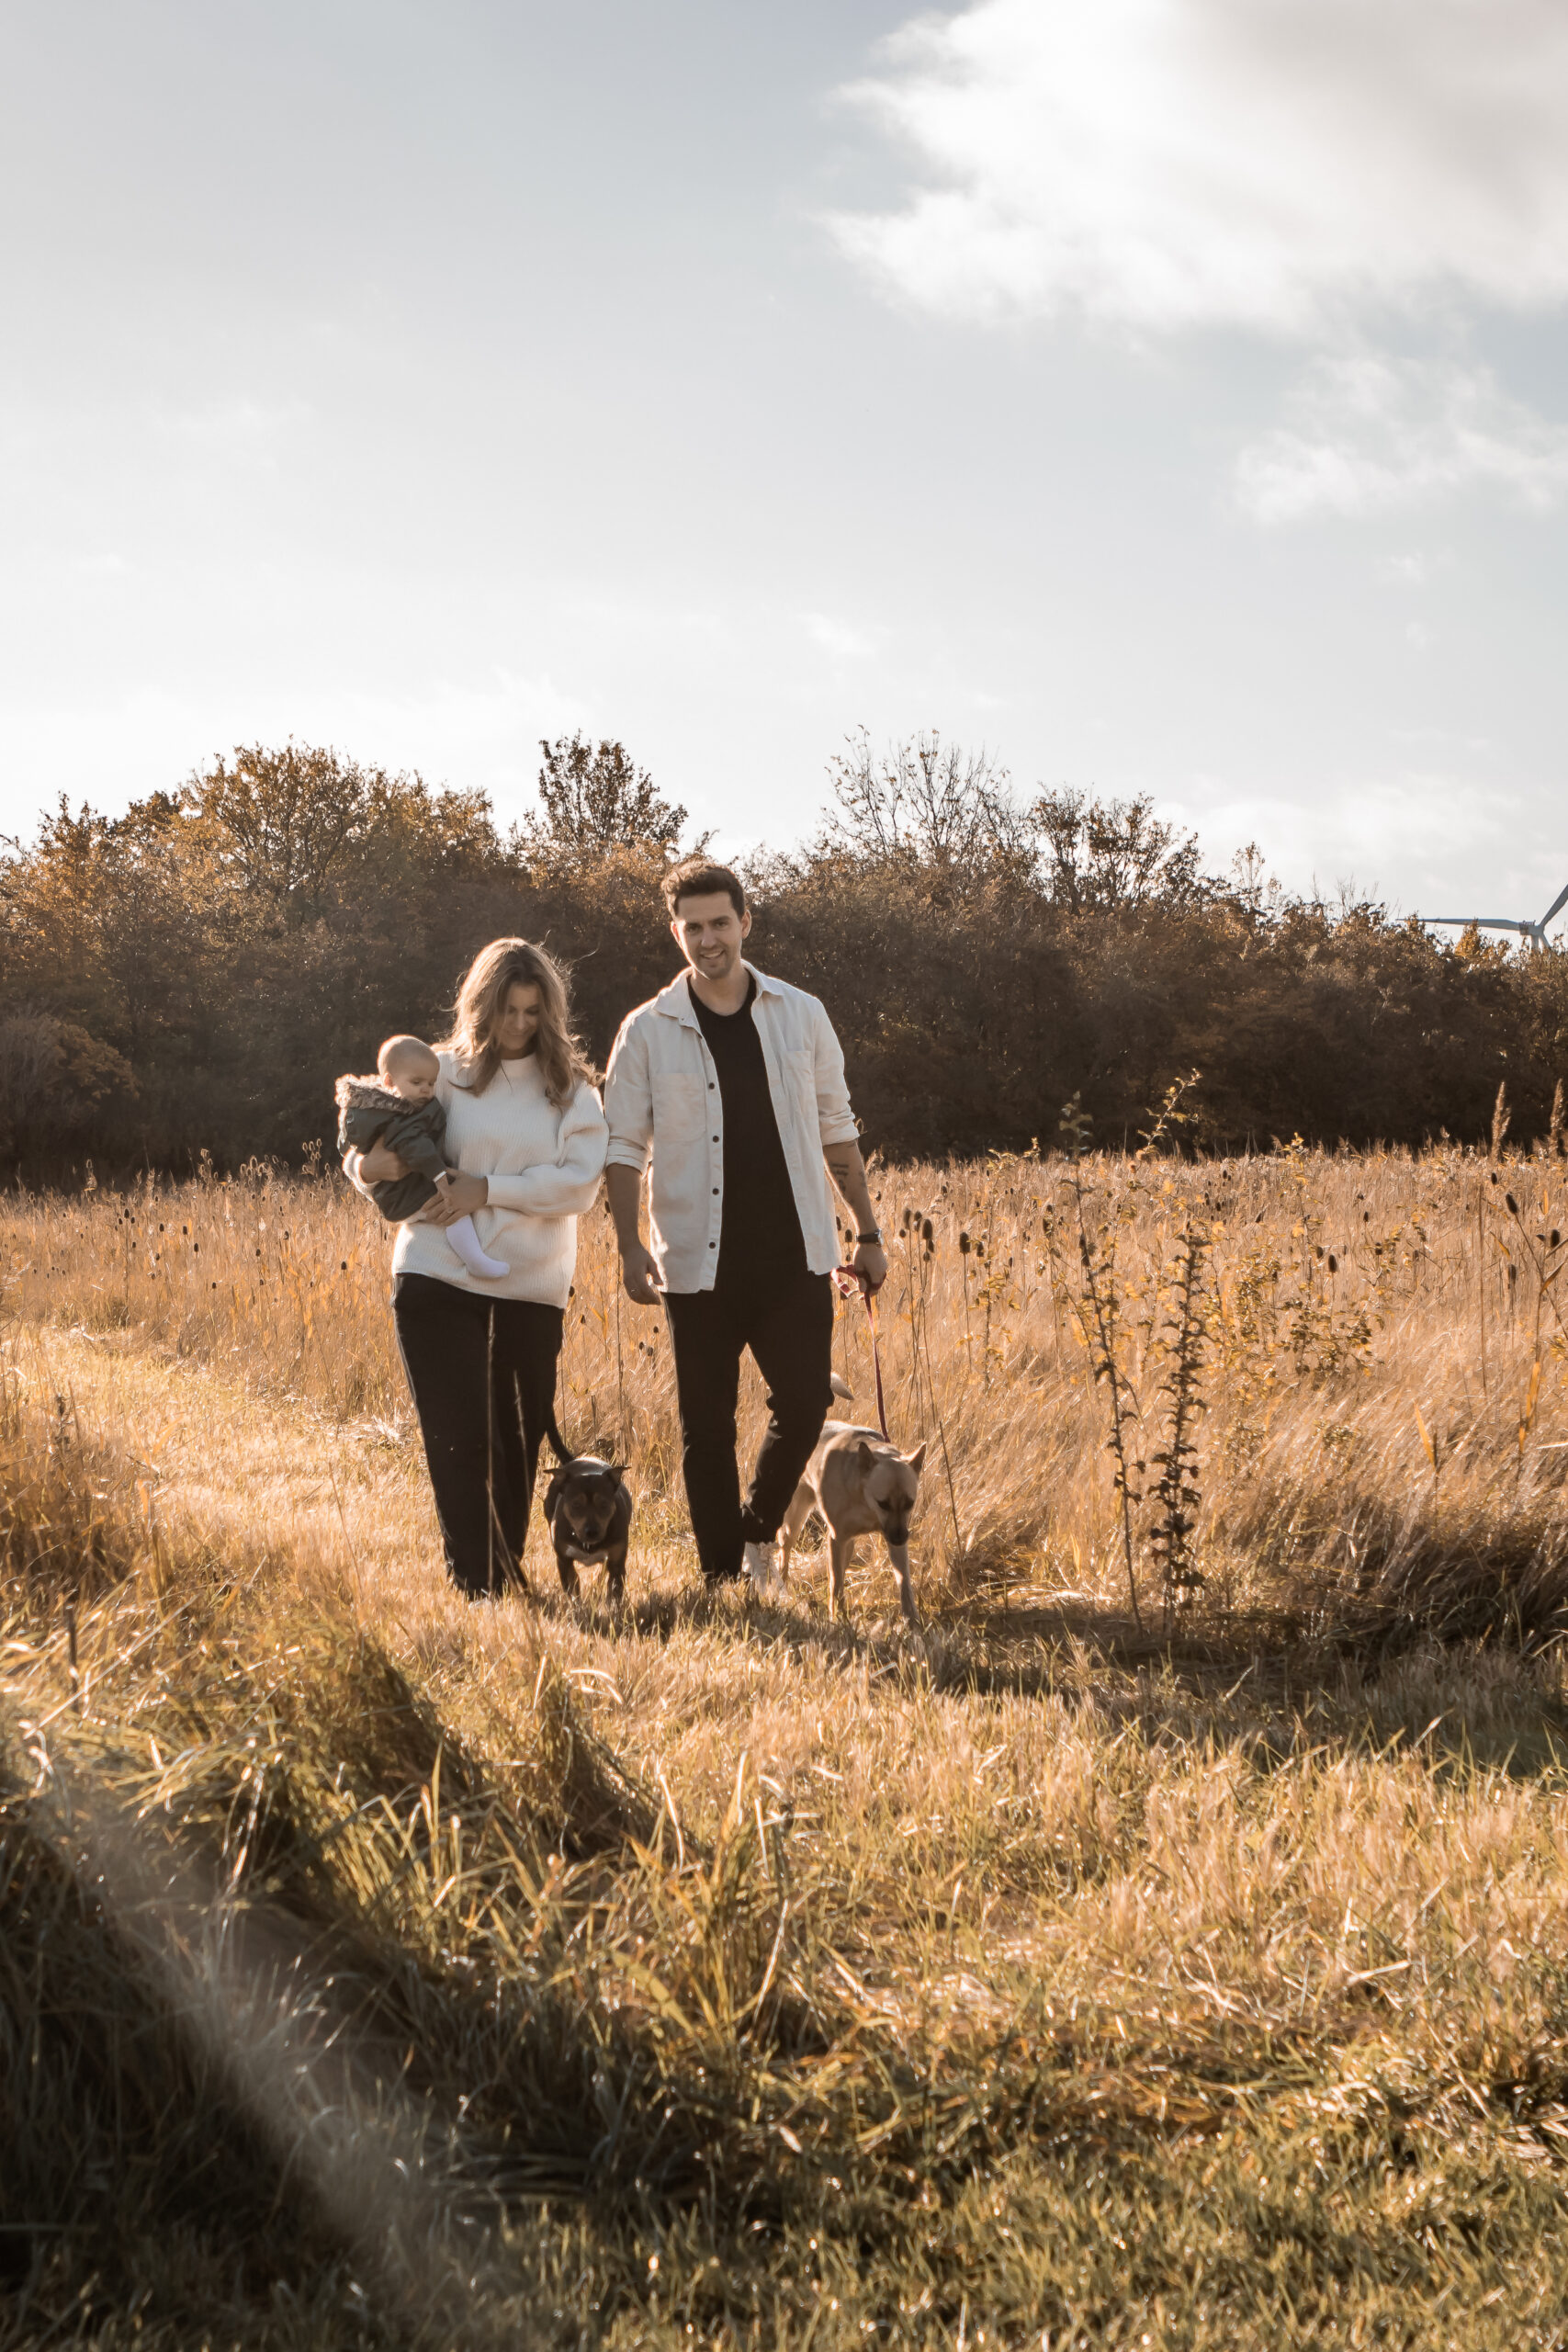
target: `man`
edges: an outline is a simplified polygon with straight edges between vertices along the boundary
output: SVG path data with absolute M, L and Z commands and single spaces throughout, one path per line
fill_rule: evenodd
M 819 1001 L 749 966 L 740 951 L 752 923 L 741 884 L 731 870 L 697 856 L 667 874 L 662 889 L 687 969 L 623 1023 L 609 1061 L 604 1100 L 610 1133 L 606 1176 L 627 1295 L 639 1306 L 664 1301 L 674 1352 L 687 1497 L 702 1573 L 713 1584 L 745 1571 L 761 1592 L 775 1579 L 777 1531 L 831 1405 L 832 1270 L 840 1261 L 827 1168 L 856 1229 L 852 1265 L 874 1291 L 887 1269 L 844 1080 L 842 1052 Z M 767 1385 L 770 1419 L 744 1505 L 735 1453 L 739 1359 L 749 1346 Z M 651 1145 L 649 1250 L 639 1238 L 639 1197 Z

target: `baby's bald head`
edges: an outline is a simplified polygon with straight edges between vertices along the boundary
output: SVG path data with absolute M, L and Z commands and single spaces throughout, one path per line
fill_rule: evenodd
M 385 1039 L 378 1054 L 378 1072 L 385 1084 L 403 1099 L 414 1102 L 427 1102 L 433 1094 L 440 1072 L 436 1054 L 422 1039 L 411 1035 L 399 1035 Z

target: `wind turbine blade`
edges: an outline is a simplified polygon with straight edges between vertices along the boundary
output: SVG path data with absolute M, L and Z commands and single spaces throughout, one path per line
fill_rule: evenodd
M 1478 928 L 1500 928 L 1528 933 L 1536 927 L 1531 924 L 1513 919 L 1465 917 L 1430 917 L 1420 918 L 1424 922 L 1465 925 L 1474 924 Z M 1568 890 L 1563 896 L 1568 899 Z
M 1544 931 L 1545 926 L 1551 922 L 1568 900 L 1568 884 L 1565 884 L 1541 920 L 1538 929 Z

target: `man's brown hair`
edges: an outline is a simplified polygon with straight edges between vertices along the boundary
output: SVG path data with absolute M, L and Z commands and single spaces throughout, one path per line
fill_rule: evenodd
M 683 898 L 724 893 L 728 896 L 739 918 L 747 912 L 745 891 L 739 879 L 731 869 L 700 855 L 686 858 L 671 868 L 662 877 L 661 891 L 671 919 L 678 919 L 678 903 Z

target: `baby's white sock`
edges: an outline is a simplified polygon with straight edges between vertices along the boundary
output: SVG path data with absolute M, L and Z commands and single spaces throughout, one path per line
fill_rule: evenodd
M 445 1228 L 448 1239 L 466 1268 L 478 1278 L 497 1279 L 510 1272 L 509 1263 L 487 1254 L 480 1243 L 471 1216 L 464 1216 Z

